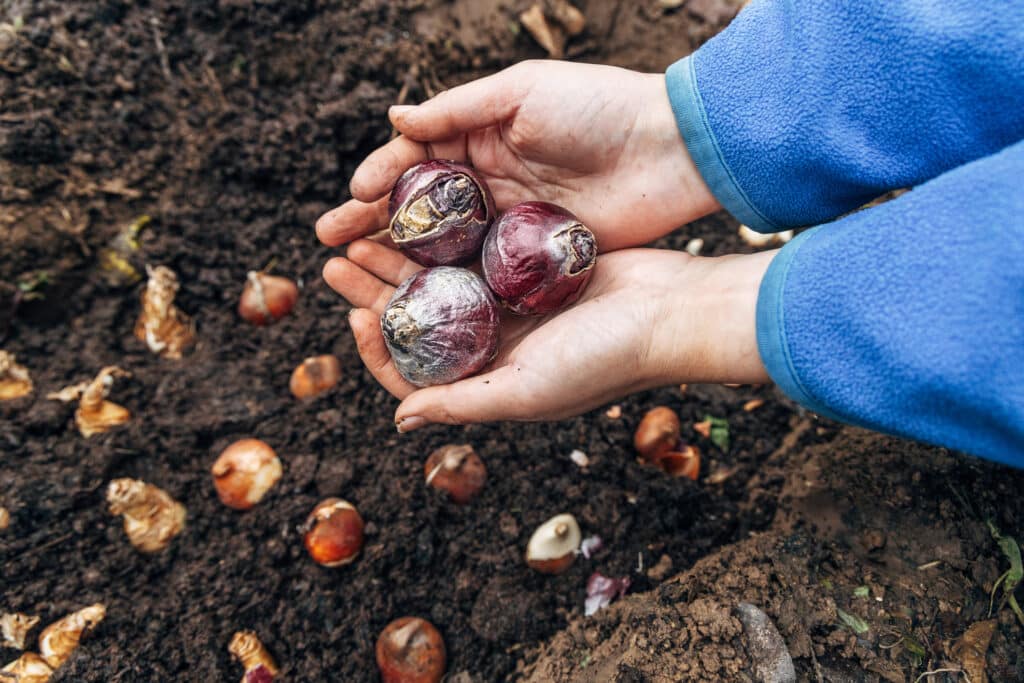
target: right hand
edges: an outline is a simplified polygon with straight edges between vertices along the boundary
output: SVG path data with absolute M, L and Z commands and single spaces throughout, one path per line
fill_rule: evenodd
M 552 61 L 524 62 L 488 77 L 451 89 L 417 106 L 392 107 L 388 116 L 401 135 L 372 153 L 355 172 L 350 182 L 351 200 L 321 217 L 316 226 L 320 240 L 330 246 L 339 246 L 388 227 L 387 196 L 398 177 L 412 165 L 431 158 L 444 158 L 471 163 L 490 186 L 500 211 L 527 200 L 545 200 L 561 205 L 576 214 L 596 235 L 601 252 L 645 244 L 720 207 L 692 162 L 677 128 L 662 74 L 643 74 L 613 67 Z

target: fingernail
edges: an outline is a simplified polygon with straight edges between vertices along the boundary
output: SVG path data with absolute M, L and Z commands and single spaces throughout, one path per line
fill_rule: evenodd
M 389 117 L 393 118 L 398 117 L 402 117 L 412 110 L 416 108 L 416 105 L 394 105 L 389 108 Z
M 401 419 L 396 422 L 396 428 L 399 433 L 406 433 L 424 426 L 429 423 L 425 418 L 418 416 L 408 416 Z

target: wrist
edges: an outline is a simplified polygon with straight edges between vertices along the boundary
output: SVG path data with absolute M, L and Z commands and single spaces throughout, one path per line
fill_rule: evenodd
M 663 74 L 644 74 L 646 95 L 639 126 L 648 142 L 653 157 L 656 161 L 648 177 L 658 178 L 657 183 L 664 185 L 670 196 L 666 205 L 674 211 L 671 222 L 673 229 L 717 211 L 722 208 L 697 167 L 680 132 Z
M 757 302 L 760 284 L 777 250 L 745 255 L 735 255 L 712 258 L 694 258 L 680 272 L 677 294 L 662 302 L 661 316 L 665 323 L 657 326 L 653 357 L 657 372 L 675 383 L 763 383 L 771 381 L 758 350 L 756 323 Z

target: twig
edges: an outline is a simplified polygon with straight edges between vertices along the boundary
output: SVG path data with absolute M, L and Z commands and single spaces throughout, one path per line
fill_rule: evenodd
M 166 50 L 159 28 L 160 22 L 156 17 L 151 17 L 150 21 L 155 43 L 159 58 L 162 72 L 169 84 L 173 85 L 174 81 L 171 71 L 169 61 Z

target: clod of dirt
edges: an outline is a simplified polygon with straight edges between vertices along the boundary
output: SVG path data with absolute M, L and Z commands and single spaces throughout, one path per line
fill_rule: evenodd
M 756 679 L 765 683 L 788 683 L 797 681 L 793 661 L 785 642 L 772 620 L 760 609 L 748 603 L 741 603 L 737 605 L 736 611 L 743 626 L 748 651 L 751 657 Z

